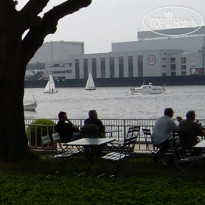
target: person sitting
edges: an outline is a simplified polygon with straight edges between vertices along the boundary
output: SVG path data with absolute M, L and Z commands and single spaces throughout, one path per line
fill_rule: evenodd
M 58 115 L 59 120 L 56 126 L 55 127 L 55 131 L 59 133 L 60 139 L 62 143 L 65 143 L 71 141 L 76 140 L 80 138 L 81 138 L 78 127 L 77 127 L 68 119 L 67 114 L 66 112 L 61 111 Z M 75 133 L 77 134 L 74 134 Z
M 105 136 L 105 128 L 101 120 L 99 119 L 98 118 L 96 110 L 90 110 L 88 113 L 89 117 L 84 122 L 84 132 L 89 134 L 86 136 L 93 137 L 100 137 L 100 138 Z M 93 158 L 95 156 L 100 156 L 102 155 L 102 151 L 104 147 L 104 145 L 100 146 L 95 146 L 85 147 L 85 151 L 88 158 Z
M 98 116 L 96 110 L 91 110 L 88 112 L 89 118 L 87 118 L 84 122 L 85 127 L 87 125 L 94 125 L 98 128 L 99 132 L 99 136 L 97 137 L 104 137 L 105 135 L 105 128 L 101 120 L 97 118 L 99 117 Z
M 172 108 L 166 108 L 164 111 L 164 116 L 163 116 L 156 120 L 155 126 L 153 132 L 151 136 L 153 143 L 153 145 L 160 149 L 158 151 L 154 156 L 153 159 L 154 162 L 157 162 L 159 158 L 163 156 L 167 151 L 170 147 L 169 139 L 174 131 L 177 131 L 178 128 L 174 121 L 171 119 L 173 116 L 174 112 Z
M 199 142 L 198 140 L 198 136 L 204 136 L 204 133 L 202 129 L 198 123 L 194 122 L 196 116 L 195 111 L 191 110 L 186 113 L 186 120 L 181 121 L 178 128 L 180 139 L 182 146 L 184 149 L 185 150 L 193 150 L 193 146 Z M 193 155 L 198 155 L 200 154 L 200 150 L 194 149 Z

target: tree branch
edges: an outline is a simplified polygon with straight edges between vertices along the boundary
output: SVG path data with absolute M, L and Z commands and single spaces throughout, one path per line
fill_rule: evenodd
M 24 31 L 28 29 L 39 20 L 40 17 L 37 15 L 41 13 L 46 6 L 49 1 L 50 0 L 31 0 L 19 11 L 19 15 L 21 18 L 21 23 L 22 21 L 21 28 L 21 29 L 24 34 Z
M 77 11 L 81 8 L 89 6 L 91 4 L 92 0 L 69 0 L 57 6 L 53 7 L 53 9 L 52 9 L 46 13 L 45 13 L 43 18 L 45 21 L 50 20 L 57 21 L 65 16 L 73 13 Z
M 37 15 L 43 11 L 43 10 L 46 6 L 49 1 L 50 0 L 31 0 L 21 9 L 20 14 L 21 15 L 22 15 L 26 18 L 28 19 L 29 17 L 29 19 L 32 18 L 32 17 Z
M 55 7 L 46 13 L 44 15 L 42 19 L 40 18 L 33 24 L 31 26 L 29 31 L 25 37 L 22 42 L 22 55 L 23 55 L 26 62 L 28 62 L 33 56 L 38 49 L 43 43 L 45 38 L 48 34 L 52 34 L 56 32 L 57 28 L 58 21 L 65 16 L 73 13 L 77 11 L 81 8 L 89 6 L 91 4 L 92 0 L 67 0 L 67 1 Z M 33 1 L 43 1 L 41 0 L 30 0 Z

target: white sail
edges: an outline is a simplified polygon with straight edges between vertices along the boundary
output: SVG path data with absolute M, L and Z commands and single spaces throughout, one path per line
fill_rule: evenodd
M 88 90 L 95 90 L 96 89 L 95 86 L 94 81 L 91 74 L 90 72 L 88 78 L 85 89 Z
M 50 74 L 49 79 L 49 81 L 48 81 L 44 90 L 44 93 L 56 93 L 57 91 L 55 87 L 55 83 L 52 76 Z

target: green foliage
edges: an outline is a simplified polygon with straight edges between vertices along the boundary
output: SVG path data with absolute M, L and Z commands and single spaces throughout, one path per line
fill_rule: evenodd
M 31 141 L 31 145 L 34 146 L 35 144 L 35 139 L 37 136 L 37 146 L 41 146 L 41 136 L 48 135 L 48 134 L 51 135 L 54 131 L 55 122 L 51 121 L 53 120 L 43 119 L 38 119 L 29 125 L 29 126 L 27 130 L 27 135 L 30 141 Z
M 55 125 L 55 124 L 52 120 L 46 119 L 39 119 L 35 120 L 32 124 L 37 124 L 50 125 Z
M 126 174 L 116 178 L 102 177 L 104 178 L 97 178 L 91 175 L 85 175 L 80 177 L 67 173 L 59 173 L 56 175 L 46 175 L 46 173 L 53 164 L 53 160 L 43 160 L 23 161 L 19 163 L 8 164 L 0 163 L 0 186 L 1 190 L 0 195 L 0 204 L 31 204 L 50 205 L 55 204 L 64 205 L 77 205 L 81 204 L 86 205 L 138 205 L 136 204 L 145 205 L 159 205 L 163 204 L 170 205 L 203 205 L 205 201 L 205 186 L 204 182 L 198 181 L 194 182 L 188 178 L 173 179 L 176 169 L 174 166 L 165 166 L 153 164 L 149 159 L 135 159 L 134 160 L 126 164 L 125 170 L 127 170 Z M 200 164 L 196 173 L 202 169 L 200 175 L 204 173 L 204 164 Z M 74 158 L 74 163 L 78 160 Z M 127 173 L 133 173 L 130 175 Z

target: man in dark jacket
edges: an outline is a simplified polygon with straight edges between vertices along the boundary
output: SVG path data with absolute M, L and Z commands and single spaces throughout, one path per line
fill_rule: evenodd
M 90 116 L 84 122 L 84 128 L 88 130 L 84 132 L 88 132 L 89 128 L 91 128 L 89 125 L 93 125 L 96 126 L 94 127 L 95 129 L 93 129 L 93 126 L 92 127 L 92 129 L 90 131 L 89 136 L 100 137 L 104 137 L 105 135 L 105 128 L 101 120 L 99 120 L 97 114 L 96 110 L 90 110 L 88 114 Z M 100 145 L 102 146 L 95 146 L 85 147 L 85 152 L 88 158 L 91 158 L 95 156 L 101 156 L 104 145 Z M 96 128 L 97 128 L 97 134 L 96 132 Z M 86 127 L 87 125 L 87 129 Z
M 180 138 L 182 145 L 183 148 L 186 149 L 192 149 L 194 145 L 198 143 L 198 136 L 204 136 L 204 133 L 202 129 L 199 124 L 195 122 L 195 111 L 191 110 L 186 113 L 186 120 L 184 120 L 180 122 L 178 130 L 180 131 Z M 199 150 L 195 150 L 196 152 Z
M 55 128 L 56 132 L 58 132 L 60 137 L 61 142 L 64 143 L 74 140 L 73 137 L 74 132 L 79 132 L 79 129 L 75 126 L 73 124 L 67 117 L 67 116 L 66 112 L 61 111 L 58 115 L 59 120 Z
M 105 128 L 101 120 L 99 119 L 98 118 L 96 110 L 90 110 L 88 114 L 89 115 L 89 119 L 88 117 L 84 122 L 84 125 L 92 124 L 97 126 L 99 130 L 99 133 L 101 137 L 104 137 L 105 133 Z

